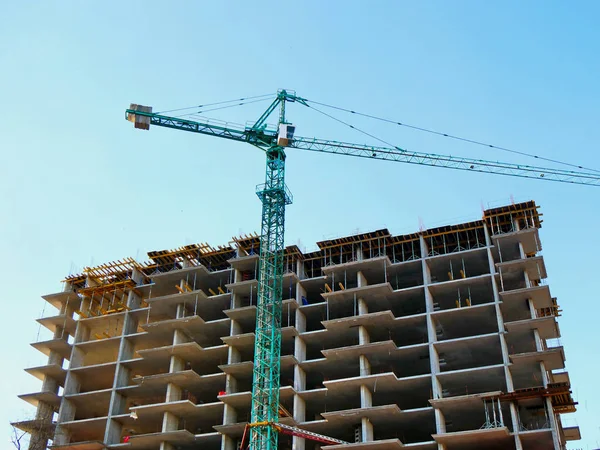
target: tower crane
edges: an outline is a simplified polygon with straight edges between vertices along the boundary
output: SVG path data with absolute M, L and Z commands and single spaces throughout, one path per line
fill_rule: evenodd
M 286 148 L 343 155 L 421 165 L 442 167 L 466 171 L 497 174 L 565 183 L 600 186 L 600 172 L 567 170 L 410 151 L 394 146 L 372 146 L 313 138 L 295 136 L 295 126 L 286 120 L 286 103 L 297 103 L 311 108 L 310 100 L 297 96 L 294 91 L 278 90 L 276 97 L 265 111 L 252 125 L 240 126 L 206 120 L 199 121 L 153 113 L 151 107 L 133 104 L 126 111 L 126 119 L 134 123 L 136 128 L 148 130 L 151 125 L 196 133 L 250 144 L 264 151 L 266 158 L 265 182 L 257 186 L 256 192 L 262 203 L 262 207 L 254 361 L 250 435 L 250 450 L 277 450 L 279 406 L 282 292 L 285 206 L 292 203 L 292 196 L 285 183 L 285 172 Z M 267 126 L 267 119 L 278 109 L 278 122 L 275 128 Z

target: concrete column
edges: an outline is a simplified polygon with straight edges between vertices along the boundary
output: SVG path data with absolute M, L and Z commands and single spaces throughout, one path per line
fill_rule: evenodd
M 304 264 L 300 259 L 296 260 L 296 273 L 299 279 L 304 279 L 305 277 Z
M 366 376 L 371 375 L 371 366 L 368 360 L 365 355 L 360 355 L 359 359 L 360 371 L 360 376 Z
M 510 408 L 513 431 L 515 436 L 515 445 L 517 450 L 523 450 L 523 448 L 519 435 L 520 430 L 520 426 L 517 408 L 514 402 L 510 402 Z
M 366 278 L 362 271 L 358 271 L 357 274 L 357 287 L 364 287 L 368 285 L 367 279 Z
M 305 332 L 306 330 L 306 317 L 303 312 L 298 309 L 296 311 L 295 326 L 296 330 L 300 333 Z
M 294 389 L 298 392 L 300 392 L 306 390 L 306 374 L 304 370 L 298 365 L 295 365 L 294 370 Z
M 241 324 L 236 320 L 233 320 L 232 318 L 231 322 L 230 331 L 230 335 L 232 336 L 240 334 L 243 332 Z
M 360 298 L 358 300 L 358 315 L 364 315 L 368 314 L 368 306 L 365 301 L 364 299 Z
M 237 423 L 238 419 L 237 415 L 237 411 L 230 405 L 225 404 L 224 407 L 223 424 L 228 425 L 226 424 L 230 424 Z
M 505 336 L 506 332 L 502 313 L 500 305 L 500 298 L 498 286 L 494 274 L 496 273 L 495 264 L 491 250 L 488 244 L 487 252 L 489 268 L 491 276 L 492 289 L 499 335 L 500 344 L 502 353 L 506 386 L 507 384 L 507 391 L 510 392 L 514 391 L 512 375 L 509 369 L 511 362 Z M 486 227 L 485 226 L 486 242 L 492 243 Z
M 434 409 L 436 424 L 436 433 L 439 434 L 446 433 L 446 427 L 445 418 L 442 411 L 436 408 Z
M 525 282 L 526 289 L 532 287 L 532 284 L 529 278 L 528 272 L 524 271 L 523 274 Z
M 302 362 L 306 360 L 306 345 L 304 341 L 301 337 L 297 336 L 296 337 L 294 343 L 294 355 L 298 362 Z
M 174 431 L 178 430 L 179 422 L 179 417 L 174 414 L 170 412 L 165 412 L 163 417 L 162 428 L 162 432 Z
M 359 345 L 369 344 L 370 342 L 370 337 L 366 328 L 366 327 L 361 325 L 358 329 L 359 333 Z
M 182 358 L 178 356 L 173 355 L 172 357 L 171 355 L 170 363 L 169 372 L 172 373 L 183 371 L 185 367 L 185 360 Z
M 236 441 L 232 438 L 226 435 L 222 435 L 221 448 L 221 450 L 237 450 L 236 447 Z
M 182 303 L 177 305 L 176 314 L 176 318 L 182 318 L 186 317 L 187 313 L 186 311 L 185 304 Z
M 292 450 L 305 450 L 305 439 L 294 436 L 292 440 Z
M 540 369 L 542 376 L 543 386 L 546 388 L 548 385 L 549 381 L 548 374 L 546 369 L 545 364 L 543 361 L 540 361 Z
M 363 417 L 361 420 L 362 434 L 362 442 L 369 442 L 374 440 L 373 430 L 373 426 L 369 419 L 367 417 Z
M 361 261 L 364 260 L 364 256 L 362 248 L 362 242 L 361 244 L 355 247 L 355 251 L 356 259 L 357 261 Z
M 165 402 L 173 402 L 180 401 L 181 399 L 182 393 L 182 389 L 178 386 L 172 383 L 168 383 L 167 386 L 166 397 Z
M 190 339 L 185 332 L 177 328 L 174 332 L 173 341 L 173 345 L 176 345 L 189 342 L 191 341 Z
M 299 305 L 303 306 L 303 300 L 302 302 L 303 297 L 306 298 L 306 291 L 304 287 L 299 283 L 296 283 L 296 299 Z
M 372 394 L 368 387 L 365 385 L 361 385 L 360 388 L 361 408 L 368 408 L 373 406 L 372 401 Z
M 228 364 L 231 364 L 241 362 L 241 353 L 235 348 L 230 346 L 229 348 L 228 357 Z
M 518 243 L 519 249 L 519 251 L 521 259 L 525 259 L 526 257 L 526 253 L 525 255 L 524 248 L 522 242 L 520 242 Z
M 160 445 L 159 450 L 176 450 L 176 447 L 172 444 L 168 442 L 164 442 L 164 441 L 160 443 Z
M 539 331 L 537 328 L 533 330 L 536 347 L 536 350 L 539 352 L 544 351 L 544 343 L 541 338 L 539 332 Z
M 554 446 L 554 450 L 561 450 L 561 446 L 560 439 L 558 432 L 557 421 L 555 416 L 550 398 L 547 397 L 543 399 L 548 416 L 552 433 L 553 440 Z
M 507 343 L 506 342 L 505 335 L 501 334 L 500 336 L 501 352 L 502 350 L 505 377 L 507 388 L 507 392 L 514 392 L 514 384 L 512 378 L 512 374 L 509 367 L 511 365 L 510 360 Z
M 532 319 L 537 318 L 537 312 L 534 305 L 532 300 L 531 299 L 527 299 L 528 304 Z
M 430 340 L 429 346 L 430 362 L 430 368 L 432 376 L 432 393 L 433 399 L 437 399 L 442 398 L 441 391 L 441 387 L 436 375 L 440 372 L 439 357 L 434 345 Z
M 121 361 L 127 360 L 132 358 L 135 350 L 132 342 L 128 340 L 125 336 L 136 333 L 138 328 L 138 319 L 127 311 L 125 315 L 117 357 L 117 361 L 108 411 L 108 421 L 104 436 L 104 442 L 107 444 L 115 444 L 119 443 L 122 431 L 122 426 L 119 422 L 112 419 L 112 416 L 126 413 L 126 398 L 115 390 L 118 388 L 129 385 L 130 375 L 130 369 L 122 365 Z M 129 308 L 134 309 L 140 308 L 141 303 L 141 297 L 132 291 L 129 291 L 126 304 Z
M 226 378 L 226 385 L 225 389 L 228 394 L 234 393 L 238 392 L 238 386 L 237 379 L 232 375 L 227 373 Z
M 293 402 L 293 417 L 296 422 L 304 422 L 306 419 L 306 405 L 305 400 L 298 395 L 295 395 Z
M 108 419 L 107 427 L 105 431 L 104 442 L 109 443 L 117 444 L 120 442 L 122 431 L 122 425 L 114 419 Z

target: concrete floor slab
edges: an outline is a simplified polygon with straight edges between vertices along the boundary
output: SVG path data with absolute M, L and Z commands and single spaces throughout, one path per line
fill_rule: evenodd
M 102 441 L 94 440 L 96 441 L 91 441 L 77 442 L 68 444 L 60 445 L 53 445 L 49 446 L 49 449 L 54 450 L 104 450 L 106 447 Z
M 34 376 L 40 380 L 43 381 L 46 376 L 48 376 L 58 382 L 60 386 L 64 386 L 67 371 L 57 364 L 49 364 L 47 365 L 34 367 L 25 369 L 26 372 Z
M 139 435 L 134 435 L 130 436 L 128 449 L 135 450 L 146 450 L 154 448 L 158 448 L 161 442 L 167 442 L 175 446 L 195 442 L 195 435 L 186 430 L 178 430 L 176 431 L 162 432 Z
M 57 352 L 62 358 L 69 360 L 71 356 L 72 345 L 63 339 L 53 339 L 49 340 L 37 342 L 29 344 L 34 348 L 49 357 L 51 351 Z
M 536 309 L 547 308 L 552 306 L 552 298 L 550 294 L 549 287 L 545 285 L 527 288 L 517 289 L 509 291 L 502 291 L 499 293 L 502 301 L 507 303 L 516 302 L 524 302 L 529 299 L 531 299 Z
M 521 362 L 529 362 L 533 361 L 540 362 L 544 362 L 547 370 L 565 369 L 565 360 L 563 347 L 557 347 L 555 348 L 550 348 L 545 351 L 523 353 L 510 355 L 510 359 L 514 364 L 518 364 Z
M 560 337 L 560 333 L 556 319 L 554 316 L 548 316 L 546 317 L 541 317 L 532 319 L 528 319 L 510 322 L 505 322 L 505 327 L 509 332 L 514 331 L 529 330 L 538 329 L 541 339 L 552 339 Z
M 503 274 L 513 272 L 521 273 L 526 272 L 530 280 L 534 280 L 538 281 L 547 277 L 546 267 L 542 256 L 537 256 L 528 258 L 496 263 L 497 270 Z
M 18 397 L 23 400 L 35 407 L 37 407 L 40 402 L 46 403 L 58 408 L 62 399 L 62 397 L 57 394 L 53 392 L 47 391 L 40 391 L 40 392 L 24 394 L 19 395 Z
M 56 331 L 57 327 L 62 327 L 65 333 L 72 335 L 74 335 L 77 322 L 74 318 L 64 315 L 58 315 L 56 316 L 46 317 L 35 320 L 53 333 L 57 332 Z
M 41 297 L 53 306 L 59 310 L 61 309 L 62 305 L 67 304 L 75 308 L 79 306 L 81 302 L 81 297 L 76 293 L 71 291 L 69 292 L 61 292 L 43 295 Z

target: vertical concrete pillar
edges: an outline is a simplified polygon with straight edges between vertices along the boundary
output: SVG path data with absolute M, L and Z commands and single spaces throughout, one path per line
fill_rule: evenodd
M 543 386 L 546 388 L 548 385 L 549 381 L 548 374 L 545 365 L 546 364 L 542 361 L 539 362 L 539 363 L 542 376 Z
M 294 389 L 298 392 L 300 392 L 306 390 L 306 374 L 304 370 L 298 365 L 295 365 L 294 370 Z
M 223 419 L 223 424 L 230 424 L 237 423 L 238 419 L 237 415 L 237 411 L 230 405 L 225 404 Z
M 296 261 L 296 269 L 295 271 L 299 279 L 301 279 L 301 280 L 305 278 L 304 263 L 299 259 L 297 260 Z
M 360 389 L 361 408 L 368 408 L 373 406 L 372 394 L 368 387 L 366 385 L 362 385 L 361 384 Z
M 492 242 L 486 226 L 484 230 L 486 238 L 486 243 L 488 243 L 487 254 L 492 286 L 493 296 L 495 307 L 496 319 L 498 328 L 499 338 L 502 354 L 504 368 L 505 380 L 508 392 L 514 391 L 512 376 L 509 367 L 511 363 L 508 348 L 506 341 L 506 331 L 502 314 L 499 290 L 495 276 L 496 270 L 495 264 L 490 246 Z
M 179 372 L 185 369 L 185 360 L 178 356 L 174 355 L 170 357 L 170 361 L 169 372 L 172 373 Z
M 527 271 L 523 271 L 523 274 L 525 282 L 525 287 L 528 288 L 532 287 L 532 283 L 531 282 L 528 274 Z
M 354 247 L 356 258 L 357 261 L 361 261 L 364 260 L 364 255 L 362 247 L 362 243 L 358 246 Z
M 515 438 L 515 445 L 517 450 L 524 450 L 519 436 L 520 428 L 520 422 L 517 408 L 514 402 L 510 402 L 510 409 L 513 431 Z
M 184 343 L 190 342 L 190 338 L 183 331 L 179 329 L 174 330 L 173 341 L 173 345 L 176 345 Z
M 362 442 L 369 442 L 374 440 L 373 426 L 369 419 L 367 417 L 363 417 L 361 420 L 362 436 Z
M 537 328 L 533 330 L 534 338 L 536 346 L 536 350 L 539 352 L 543 351 L 545 350 L 543 341 L 542 340 L 539 333 L 539 331 Z
M 167 386 L 166 397 L 165 402 L 173 402 L 180 401 L 181 399 L 182 393 L 182 389 L 178 386 L 172 383 L 168 383 Z
M 221 448 L 221 450 L 237 450 L 236 447 L 236 441 L 232 438 L 226 435 L 222 435 Z
M 172 444 L 168 442 L 164 442 L 164 441 L 160 443 L 160 445 L 159 450 L 176 450 L 176 447 Z
M 371 343 L 370 342 L 370 337 L 368 331 L 365 326 L 360 326 L 358 327 L 359 337 L 359 345 L 363 345 Z
M 302 283 L 296 283 L 296 299 L 298 303 L 300 306 L 304 305 L 304 300 L 302 300 L 306 298 L 306 289 L 300 284 Z M 299 312 L 299 310 L 296 311 Z
M 366 356 L 364 355 L 360 355 L 359 360 L 360 372 L 360 376 L 366 376 L 371 375 L 371 366 Z
M 234 393 L 238 392 L 238 386 L 237 379 L 232 375 L 227 373 L 226 378 L 226 384 L 225 389 L 228 394 Z
M 442 433 L 446 433 L 446 425 L 445 418 L 442 411 L 436 408 L 434 409 L 436 424 L 436 433 L 440 434 Z
M 518 245 L 519 249 L 520 258 L 523 259 L 527 258 L 526 257 L 526 253 L 524 252 L 524 248 L 523 243 L 519 241 Z
M 441 387 L 436 375 L 440 372 L 439 357 L 438 353 L 433 343 L 431 341 L 429 344 L 430 368 L 432 379 L 432 398 L 437 399 L 442 398 L 441 391 Z
M 537 312 L 534 305 L 533 301 L 531 299 L 527 299 L 528 304 L 531 316 L 532 319 L 537 318 Z
M 298 395 L 295 395 L 293 402 L 293 417 L 296 422 L 300 423 L 306 421 L 306 405 L 305 400 Z
M 298 362 L 302 362 L 306 360 L 306 345 L 304 341 L 301 337 L 297 336 L 296 337 L 294 343 L 294 355 Z
M 555 416 L 550 397 L 543 398 L 544 404 L 549 420 L 549 424 L 551 428 L 554 446 L 554 450 L 561 450 L 561 446 L 560 439 L 558 432 L 557 421 Z
M 368 306 L 365 300 L 361 298 L 359 298 L 358 301 L 358 315 L 364 315 L 368 314 Z
M 306 317 L 303 312 L 298 309 L 296 310 L 295 325 L 296 330 L 300 333 L 306 332 Z
M 172 413 L 173 412 L 168 412 L 168 411 L 164 413 L 163 417 L 162 428 L 162 432 L 176 431 L 178 429 L 179 423 L 179 417 Z
M 228 364 L 231 364 L 241 362 L 241 353 L 235 348 L 231 346 L 229 347 L 228 358 Z
M 368 285 L 367 279 L 366 278 L 362 271 L 358 271 L 357 274 L 357 287 L 364 287 Z
M 236 320 L 231 319 L 230 331 L 230 335 L 232 336 L 236 335 L 244 333 L 243 332 L 241 324 Z

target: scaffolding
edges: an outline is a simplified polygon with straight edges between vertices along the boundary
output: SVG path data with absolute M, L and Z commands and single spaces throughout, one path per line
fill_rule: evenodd
M 526 202 L 490 209 L 484 211 L 483 220 L 488 224 L 490 229 L 494 235 L 502 234 L 530 228 L 541 228 L 542 220 L 540 219 L 541 215 L 538 211 L 538 207 L 533 200 Z

